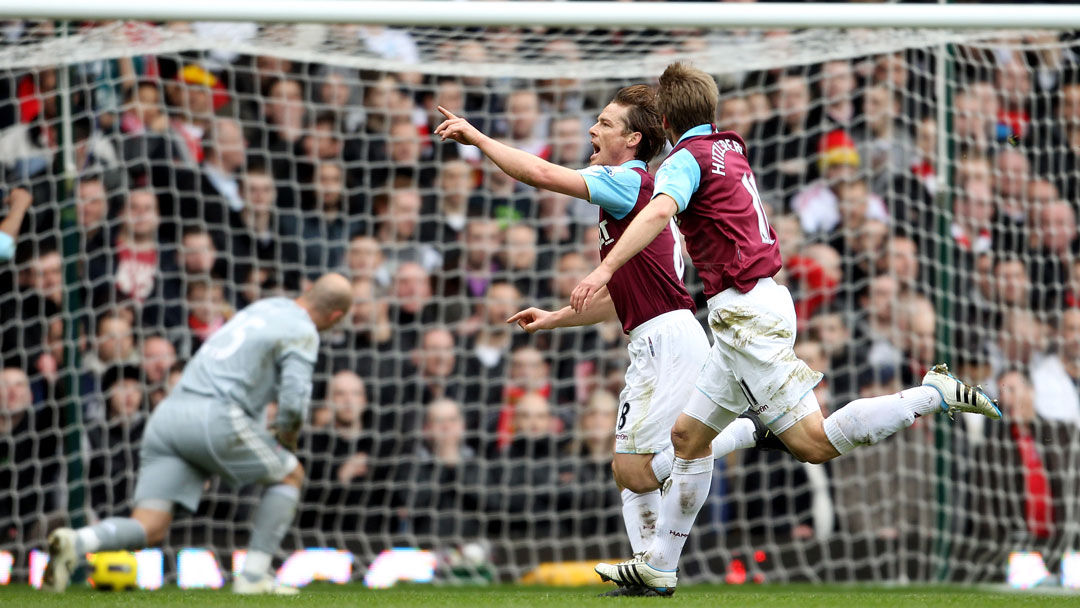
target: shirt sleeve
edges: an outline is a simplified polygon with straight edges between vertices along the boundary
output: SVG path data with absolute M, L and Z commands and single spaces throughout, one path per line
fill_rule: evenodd
M 655 177 L 653 198 L 661 194 L 666 194 L 674 199 L 678 207 L 678 212 L 682 212 L 687 208 L 690 198 L 697 189 L 700 183 L 700 167 L 693 155 L 684 147 L 665 160 L 657 172 Z
M 280 383 L 278 394 L 278 412 L 276 424 L 279 428 L 290 430 L 297 429 L 306 417 L 312 391 L 312 379 L 318 351 L 318 335 L 312 331 L 301 336 L 287 340 L 280 350 L 277 360 L 281 370 Z
M 636 172 L 620 166 L 593 166 L 579 170 L 586 183 L 589 193 L 589 201 L 602 208 L 617 219 L 623 219 L 636 205 L 641 183 L 641 176 Z
M 0 232 L 0 261 L 7 261 L 14 257 L 15 251 L 15 241 L 11 236 L 4 232 Z

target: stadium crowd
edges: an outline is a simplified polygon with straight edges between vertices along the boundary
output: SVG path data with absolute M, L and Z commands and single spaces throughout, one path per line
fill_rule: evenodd
M 338 269 L 353 281 L 354 306 L 344 324 L 324 337 L 311 416 L 299 446 L 308 476 L 294 544 L 378 547 L 397 542 L 431 546 L 478 538 L 548 545 L 564 558 L 623 541 L 619 495 L 609 472 L 627 341 L 617 322 L 529 336 L 504 320 L 526 306 L 561 307 L 578 281 L 598 263 L 596 212 L 588 203 L 523 187 L 470 149 L 432 136 L 439 103 L 504 141 L 562 165 L 584 167 L 591 152 L 586 129 L 622 81 L 498 79 L 471 75 L 468 63 L 482 63 L 542 32 L 503 30 L 486 45 L 471 38 L 427 48 L 406 30 L 358 27 L 349 32 L 370 56 L 418 63 L 433 53 L 459 61 L 461 76 L 379 71 L 223 52 L 165 54 L 0 72 L 0 168 L 8 215 L 27 207 L 11 260 L 0 264 L 0 548 L 24 552 L 82 502 L 90 520 L 129 512 L 143 422 L 181 374 L 186 359 L 235 312 L 260 297 L 297 294 L 318 274 Z M 1069 38 L 1054 35 L 1023 53 L 1006 44 L 958 48 L 950 132 L 937 123 L 933 56 L 921 50 L 718 76 L 723 94 L 716 125 L 742 134 L 786 264 L 779 278 L 795 295 L 801 325 L 797 353 L 826 378 L 816 390 L 822 408 L 912 385 L 942 356 L 963 378 L 978 379 L 1003 405 L 1003 423 L 918 424 L 895 443 L 858 452 L 826 467 L 800 464 L 786 454 L 747 451 L 718 464 L 708 523 L 722 535 L 771 539 L 895 538 L 936 527 L 937 454 L 947 450 L 957 498 L 972 507 L 951 531 L 996 543 L 995 551 L 1060 542 L 1080 480 L 1080 240 L 1077 236 L 1080 133 L 1080 59 Z M 254 489 L 227 489 L 216 481 L 194 518 L 174 531 L 171 547 L 200 542 L 231 547 L 250 511 Z M 584 60 L 573 33 L 546 32 L 543 52 L 572 63 Z M 21 21 L 4 26 L 7 45 L 51 27 Z M 715 42 L 710 36 L 685 31 L 671 49 L 692 52 Z M 699 281 L 688 263 L 685 279 L 705 312 Z M 227 35 L 254 36 L 255 24 L 237 24 Z M 949 137 L 950 162 L 937 155 L 941 136 Z M 210 24 L 170 24 L 170 29 L 210 30 Z M 61 121 L 65 101 L 74 120 Z

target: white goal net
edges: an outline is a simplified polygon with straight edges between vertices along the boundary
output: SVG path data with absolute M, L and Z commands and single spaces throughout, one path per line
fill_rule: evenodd
M 1080 137 L 1080 45 L 1072 33 L 917 30 L 702 31 L 685 29 L 474 28 L 178 23 L 59 24 L 21 20 L 0 27 L 0 166 L 4 196 L 23 186 L 33 195 L 13 260 L 0 265 L 0 547 L 23 578 L 48 529 L 130 512 L 143 424 L 193 352 L 232 314 L 260 296 L 297 293 L 315 275 L 337 269 L 354 281 L 354 307 L 344 326 L 324 338 L 311 417 L 300 442 L 307 478 L 299 514 L 283 551 L 321 547 L 351 551 L 361 573 L 384 548 L 407 546 L 434 550 L 440 576 L 519 577 L 541 563 L 628 557 L 618 492 L 611 477 L 612 432 L 628 354 L 618 323 L 528 336 L 503 321 L 519 308 L 559 306 L 598 259 L 596 212 L 587 204 L 516 184 L 471 149 L 433 137 L 440 103 L 497 138 L 563 165 L 581 168 L 590 156 L 587 130 L 619 86 L 655 80 L 668 62 L 683 59 L 714 74 L 723 94 L 716 124 L 742 134 L 785 259 L 781 279 L 797 299 L 800 356 L 826 376 L 816 393 L 824 409 L 918 383 L 928 366 L 940 361 L 1001 399 L 1005 420 L 927 418 L 883 443 L 819 467 L 781 453 L 744 451 L 717 463 L 712 492 L 687 547 L 681 571 L 687 581 L 999 581 L 1014 552 L 1039 552 L 1051 573 L 1080 545 L 1080 252 L 1077 235 Z M 210 548 L 228 569 L 230 552 L 244 547 L 256 492 L 214 481 L 197 513 L 178 518 L 164 547 L 168 577 L 182 548 Z M 704 312 L 700 283 L 688 264 L 688 284 Z

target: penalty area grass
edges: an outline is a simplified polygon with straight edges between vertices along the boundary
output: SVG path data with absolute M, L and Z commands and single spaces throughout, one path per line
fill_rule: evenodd
M 0 606 L 51 607 L 142 607 L 224 607 L 233 608 L 274 606 L 338 608 L 406 606 L 421 608 L 495 608 L 585 606 L 651 606 L 666 605 L 693 608 L 776 607 L 780 608 L 955 607 L 1001 608 L 1074 606 L 1080 605 L 1080 593 L 1036 593 L 989 590 L 947 586 L 915 586 L 888 588 L 863 586 L 799 585 L 759 585 L 755 586 L 687 585 L 670 598 L 602 598 L 597 595 L 613 587 L 603 586 L 567 588 L 507 585 L 468 587 L 406 585 L 386 590 L 370 590 L 357 583 L 343 586 L 319 583 L 307 587 L 296 597 L 266 596 L 236 596 L 226 590 L 182 590 L 170 585 L 158 591 L 100 592 L 80 586 L 62 595 L 51 595 L 32 589 L 23 581 L 0 588 Z

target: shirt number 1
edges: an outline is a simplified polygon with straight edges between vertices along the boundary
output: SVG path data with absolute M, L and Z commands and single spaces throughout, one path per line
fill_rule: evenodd
M 742 180 L 742 184 L 751 196 L 753 206 L 757 214 L 758 220 L 758 226 L 763 244 L 772 244 L 776 241 L 770 236 L 770 228 L 766 214 L 759 195 L 754 176 L 749 172 L 743 174 Z

